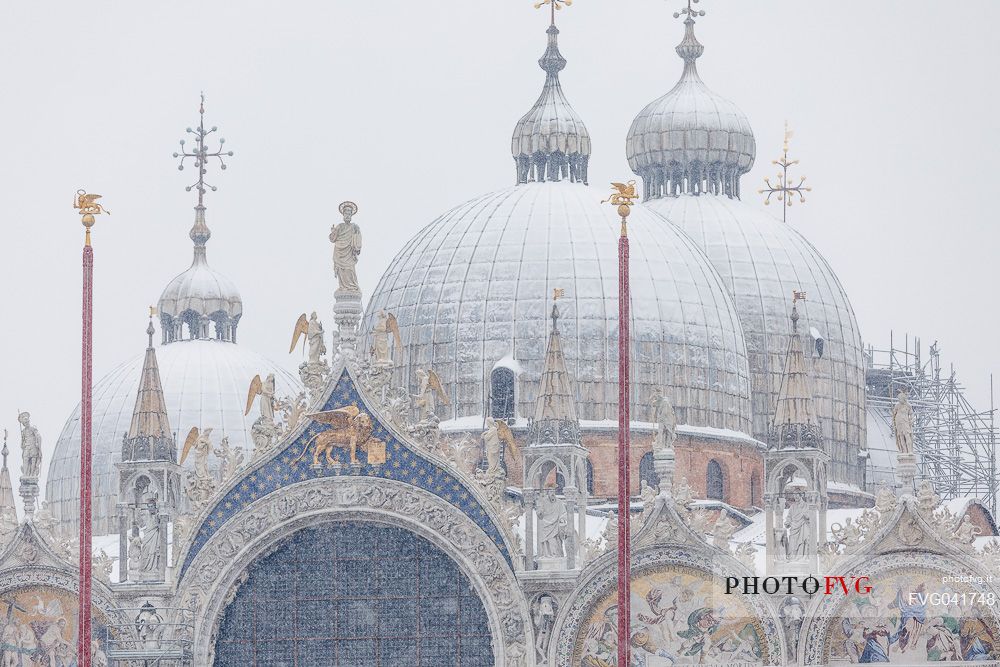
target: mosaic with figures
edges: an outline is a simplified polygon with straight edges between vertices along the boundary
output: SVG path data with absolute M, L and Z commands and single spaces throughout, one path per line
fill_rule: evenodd
M 78 660 L 77 644 L 78 602 L 75 596 L 61 590 L 45 587 L 27 587 L 0 596 L 0 608 L 2 615 L 0 635 L 0 664 L 4 667 L 76 667 Z M 108 667 L 105 637 L 105 617 L 94 608 L 92 632 L 95 639 L 91 647 L 91 666 L 96 667 Z
M 652 667 L 687 664 L 744 665 L 768 664 L 762 626 L 743 596 L 723 594 L 723 583 L 695 570 L 681 566 L 667 566 L 638 576 L 632 581 L 631 626 L 631 641 L 634 664 Z M 583 623 L 576 641 L 573 667 L 617 667 L 617 627 L 616 590 L 612 591 L 597 603 Z
M 990 607 L 1000 603 L 992 593 L 982 593 L 958 577 L 927 569 L 907 569 L 873 576 L 871 593 L 867 595 L 852 594 L 839 608 L 827 631 L 828 664 L 883 663 L 906 665 L 967 661 L 981 662 L 1000 658 L 1000 629 Z

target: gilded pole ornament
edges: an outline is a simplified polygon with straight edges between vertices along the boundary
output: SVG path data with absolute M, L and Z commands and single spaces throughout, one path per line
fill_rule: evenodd
M 96 222 L 95 215 L 104 214 L 110 215 L 112 213 L 104 208 L 97 200 L 102 198 L 102 195 L 96 194 L 89 194 L 83 189 L 78 190 L 74 199 L 73 208 L 78 210 L 82 218 L 82 223 L 85 228 L 85 246 L 91 246 L 91 229 Z
M 630 213 L 634 200 L 638 198 L 635 180 L 631 180 L 626 183 L 622 183 L 614 182 L 611 184 L 614 191 L 607 200 L 602 200 L 601 204 L 610 203 L 617 207 L 617 213 L 622 218 L 621 236 L 627 236 L 627 219 Z

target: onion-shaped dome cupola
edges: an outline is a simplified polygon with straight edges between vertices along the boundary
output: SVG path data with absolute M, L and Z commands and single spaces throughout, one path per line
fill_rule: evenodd
M 740 193 L 740 176 L 751 170 L 755 157 L 755 139 L 747 117 L 735 104 L 710 90 L 699 76 L 695 62 L 704 53 L 704 47 L 694 35 L 694 11 L 682 10 L 686 14 L 684 38 L 675 50 L 684 62 L 683 74 L 677 84 L 666 94 L 647 105 L 634 120 L 628 134 L 626 146 L 627 158 L 631 169 L 643 179 L 644 199 L 683 194 L 699 194 L 707 192 L 737 197 Z
M 548 29 L 548 47 L 538 63 L 547 74 L 542 92 L 535 104 L 516 124 L 512 139 L 512 154 L 517 168 L 517 183 L 569 180 L 573 182 L 587 183 L 587 174 L 591 148 L 590 135 L 582 120 L 568 102 L 559 81 L 559 72 L 565 68 L 567 61 L 559 52 L 557 39 L 559 31 L 553 22 Z

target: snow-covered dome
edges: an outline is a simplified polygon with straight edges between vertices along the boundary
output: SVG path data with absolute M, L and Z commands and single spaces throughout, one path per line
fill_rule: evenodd
M 232 446 L 242 447 L 248 457 L 254 448 L 249 429 L 260 415 L 257 402 L 247 417 L 244 413 L 250 381 L 257 374 L 275 373 L 277 396 L 295 395 L 302 390 L 298 378 L 259 355 L 239 345 L 215 340 L 188 340 L 159 346 L 156 351 L 169 422 L 181 443 L 191 427 L 212 428 L 215 441 L 225 435 Z M 140 354 L 111 371 L 95 384 L 93 392 L 93 434 L 94 532 L 98 535 L 115 531 L 114 523 L 109 521 L 116 513 L 118 475 L 115 463 L 121 460 L 122 439 L 129 428 L 136 401 L 144 355 Z M 61 431 L 50 462 L 45 495 L 54 516 L 68 523 L 76 524 L 79 510 L 80 438 L 79 405 Z M 192 457 L 183 464 L 185 468 L 193 468 Z
M 813 380 L 814 402 L 831 460 L 831 480 L 861 486 L 864 463 L 857 458 L 866 432 L 864 369 L 860 334 L 852 307 L 840 281 L 822 255 L 797 230 L 738 198 L 740 176 L 752 166 L 755 151 L 752 132 L 745 116 L 729 103 L 718 107 L 719 113 L 701 113 L 708 93 L 693 66 L 702 49 L 693 36 L 693 19 L 685 20 L 685 38 L 677 50 L 685 62 L 681 81 L 668 95 L 641 111 L 629 136 L 629 158 L 635 172 L 643 177 L 645 206 L 678 227 L 707 255 L 737 306 L 748 351 L 753 395 L 753 435 L 764 441 L 775 408 L 788 342 L 788 321 L 791 314 L 793 290 L 807 292 L 807 300 L 801 305 L 802 331 L 813 337 L 810 373 Z M 642 152 L 642 128 L 651 121 L 650 109 L 667 99 L 686 105 L 685 112 L 665 120 L 664 128 L 683 127 L 683 137 L 706 139 L 710 144 L 676 144 L 696 151 L 676 153 L 669 160 L 652 152 Z M 693 165 L 728 164 L 728 172 L 694 171 L 675 178 L 670 171 L 659 172 L 675 159 Z M 711 150 L 711 137 L 719 132 L 718 153 L 709 159 L 700 151 Z M 729 175 L 717 182 L 720 173 Z
M 680 80 L 669 92 L 647 105 L 634 120 L 627 136 L 626 153 L 630 168 L 643 179 L 645 199 L 666 195 L 708 192 L 739 196 L 739 177 L 751 170 L 755 157 L 755 138 L 747 117 L 735 104 L 710 90 L 701 79 L 696 69 L 696 61 L 705 49 L 696 39 L 693 31 L 694 21 L 689 17 L 685 22 L 685 37 L 675 50 L 684 61 L 684 69 Z
M 864 374 L 861 335 L 848 297 L 832 268 L 814 246 L 792 227 L 768 215 L 762 208 L 722 195 L 660 197 L 644 203 L 647 208 L 674 224 L 702 249 L 722 278 L 738 310 L 746 341 L 752 379 L 755 438 L 764 439 L 777 397 L 788 343 L 788 325 L 793 290 L 806 292 L 807 300 L 801 304 L 801 331 L 822 343 L 812 345 L 810 373 L 813 379 L 814 402 L 832 460 L 831 478 L 840 482 L 860 484 L 861 468 L 856 455 L 865 439 Z
M 414 383 L 417 369 L 434 368 L 451 400 L 447 410 L 451 418 L 483 414 L 494 365 L 512 356 L 523 370 L 517 402 L 521 416 L 530 414 L 543 361 L 553 288 L 566 289 L 565 299 L 560 301 L 560 328 L 568 367 L 576 380 L 581 420 L 613 420 L 617 418 L 617 323 L 618 301 L 617 250 L 620 222 L 613 207 L 601 205 L 601 194 L 586 186 L 567 182 L 523 184 L 478 197 L 449 211 L 419 232 L 396 256 L 369 301 L 364 327 L 369 333 L 380 309 L 396 314 L 403 335 L 405 366 L 401 371 L 403 381 Z M 747 358 L 739 319 L 721 278 L 691 240 L 638 205 L 630 216 L 634 419 L 652 420 L 651 398 L 657 386 L 667 388 L 681 423 L 750 432 L 750 408 Z
M 567 64 L 558 49 L 557 39 L 559 31 L 554 24 L 548 28 L 548 46 L 538 64 L 547 74 L 542 92 L 533 106 L 516 124 L 512 137 L 512 155 L 517 166 L 517 182 L 569 179 L 586 183 L 591 146 L 590 135 L 583 121 L 569 103 L 560 85 L 558 74 Z
M 193 260 L 189 268 L 171 280 L 163 291 L 158 303 L 164 342 L 183 339 L 183 326 L 187 325 L 190 338 L 206 338 L 210 336 L 209 323 L 215 323 L 215 337 L 221 340 L 235 340 L 237 327 L 243 311 L 242 300 L 235 284 L 210 266 L 207 261 L 206 244 L 212 235 L 204 220 L 205 207 L 199 205 L 196 209 L 196 219 L 190 233 L 194 246 Z

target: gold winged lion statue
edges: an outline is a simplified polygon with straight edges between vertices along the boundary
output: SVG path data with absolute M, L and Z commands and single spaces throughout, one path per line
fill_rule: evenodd
M 302 451 L 295 461 L 301 460 L 313 444 L 313 465 L 320 465 L 320 456 L 325 455 L 327 463 L 332 464 L 336 463 L 332 455 L 335 448 L 348 449 L 351 463 L 358 463 L 357 454 L 359 450 L 366 453 L 368 464 L 385 464 L 385 443 L 372 436 L 373 426 L 369 414 L 360 411 L 357 406 L 352 405 L 332 410 L 305 415 L 309 418 L 332 427 L 319 433 L 305 443 Z

